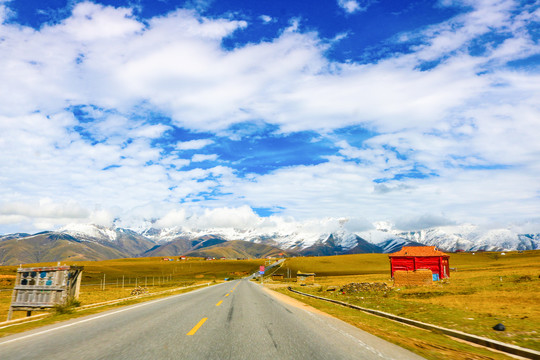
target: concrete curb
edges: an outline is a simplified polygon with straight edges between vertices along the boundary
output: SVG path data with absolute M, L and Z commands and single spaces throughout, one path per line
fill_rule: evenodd
M 402 317 L 381 311 L 365 308 L 355 305 L 336 300 L 326 298 L 301 292 L 288 287 L 288 290 L 301 295 L 310 297 L 348 307 L 382 317 L 417 327 L 442 333 L 446 335 L 464 340 L 511 354 L 527 358 L 536 360 L 540 359 L 540 352 L 534 350 L 513 345 L 490 339 L 454 330 L 449 329 L 426 323 Z

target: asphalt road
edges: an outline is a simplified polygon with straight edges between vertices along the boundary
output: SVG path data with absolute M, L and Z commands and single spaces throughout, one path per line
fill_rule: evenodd
M 246 280 L 237 280 L 183 294 L 126 307 L 45 327 L 0 339 L 0 359 L 10 360 L 27 359 L 31 360 L 94 359 L 271 359 L 420 359 L 420 357 L 338 320 L 303 309 L 280 301 L 259 285 Z

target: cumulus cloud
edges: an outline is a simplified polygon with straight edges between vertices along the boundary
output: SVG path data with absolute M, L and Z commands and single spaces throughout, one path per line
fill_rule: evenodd
M 244 206 L 236 208 L 226 208 L 206 209 L 202 215 L 196 217 L 192 220 L 193 224 L 199 228 L 205 229 L 206 228 L 231 228 L 242 229 L 251 227 L 259 221 L 259 218 L 249 206 Z
M 154 226 L 158 228 L 164 228 L 181 227 L 186 225 L 187 213 L 185 209 L 176 209 L 171 211 L 164 216 L 156 222 Z
M 259 19 L 264 23 L 267 24 L 275 21 L 276 20 L 271 17 L 267 15 L 261 15 L 260 17 L 259 15 Z
M 191 161 L 194 162 L 213 161 L 217 160 L 218 156 L 217 154 L 196 154 L 192 157 Z
M 338 0 L 338 4 L 345 12 L 350 14 L 354 13 L 363 9 L 360 5 L 358 1 L 354 0 Z M 365 11 L 365 10 L 366 9 L 362 10 Z
M 199 140 L 194 140 L 179 142 L 176 144 L 176 148 L 180 150 L 198 150 L 203 148 L 213 143 L 214 143 L 214 141 L 209 139 L 197 139 Z
M 456 222 L 448 218 L 443 215 L 439 215 L 430 213 L 412 217 L 401 217 L 396 219 L 395 226 L 398 230 L 410 231 L 429 228 L 442 226 L 455 225 Z
M 157 228 L 180 228 L 186 231 L 198 231 L 203 230 L 227 232 L 232 231 L 232 233 L 239 231 L 248 233 L 252 235 L 273 233 L 287 236 L 302 233 L 318 238 L 321 233 L 331 233 L 346 230 L 354 232 L 359 232 L 373 229 L 373 225 L 361 217 L 349 218 L 340 218 L 330 217 L 306 219 L 300 221 L 290 217 L 280 216 L 261 217 L 255 213 L 251 207 L 245 205 L 237 207 L 222 207 L 201 209 L 193 206 L 172 210 L 152 225 Z
M 87 210 L 83 208 L 75 201 L 68 201 L 64 203 L 55 203 L 52 199 L 44 198 L 39 201 L 39 203 L 33 204 L 19 202 L 5 203 L 0 207 L 0 214 L 7 215 L 20 215 L 26 217 L 53 218 L 85 218 L 90 214 Z
M 519 6 L 513 1 L 440 3 L 444 6 L 465 6 L 457 17 L 388 39 L 399 43 L 404 52 L 391 51 L 386 55 L 359 63 L 331 60 L 326 53 L 331 44 L 313 31 L 305 33 L 296 18 L 274 38 L 226 49 L 222 45 L 225 38 L 250 29 L 246 21 L 228 17 L 205 17 L 194 10 L 181 9 L 142 22 L 130 8 L 107 6 L 86 2 L 77 3 L 68 18 L 33 29 L 5 21 L 10 15 L 9 2 L 0 2 L 0 77 L 4 86 L 0 87 L 0 223 L 40 227 L 68 219 L 91 219 L 105 225 L 112 217 L 161 218 L 162 225 L 187 221 L 177 204 L 196 202 L 210 207 L 238 211 L 236 227 L 249 222 L 288 225 L 287 216 L 304 219 L 333 217 L 364 218 L 369 222 L 388 218 L 407 227 L 446 223 L 422 214 L 444 214 L 453 221 L 522 221 L 538 211 L 538 152 L 540 80 L 538 72 L 510 64 L 540 53 L 540 48 L 529 26 L 540 22 L 540 13 L 532 4 Z M 228 136 L 230 140 L 256 139 L 257 130 L 245 136 L 234 127 L 248 123 L 257 128 L 268 125 L 279 136 L 308 131 L 321 142 L 334 143 L 324 158 L 247 175 L 219 153 L 219 136 Z M 339 130 L 350 127 L 368 129 L 370 135 L 361 142 L 339 134 Z M 276 209 L 282 219 L 259 219 L 246 207 Z M 370 3 L 350 0 L 338 2 L 348 13 L 363 11 Z M 200 210 L 209 224 L 226 224 L 224 212 Z M 176 128 L 201 135 L 197 140 L 170 140 Z M 223 166 L 206 169 L 207 162 L 219 160 Z M 253 147 L 251 157 L 265 156 Z M 503 40 L 491 42 L 489 34 Z M 481 51 L 470 52 L 477 44 Z

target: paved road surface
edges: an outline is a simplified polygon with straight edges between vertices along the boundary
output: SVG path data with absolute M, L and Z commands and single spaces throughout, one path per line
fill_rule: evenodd
M 37 360 L 88 359 L 205 359 L 310 359 L 422 359 L 416 355 L 333 318 L 311 312 L 282 302 L 258 285 L 246 280 L 237 280 L 187 293 L 89 316 L 0 339 L 0 359 L 12 360 L 25 359 Z

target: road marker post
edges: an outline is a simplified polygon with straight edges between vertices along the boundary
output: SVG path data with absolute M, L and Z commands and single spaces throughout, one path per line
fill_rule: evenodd
M 263 284 L 263 279 L 265 271 L 265 266 L 263 265 L 261 265 L 259 270 L 259 274 L 261 278 L 261 284 Z

